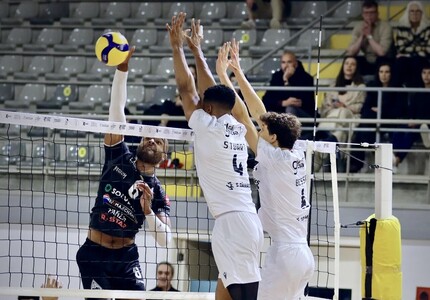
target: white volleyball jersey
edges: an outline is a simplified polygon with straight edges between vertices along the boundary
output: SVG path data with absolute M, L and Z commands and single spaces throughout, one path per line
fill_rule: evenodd
M 275 241 L 282 242 L 302 243 L 306 242 L 307 232 L 307 225 L 310 207 L 306 194 L 306 166 L 304 152 L 293 148 L 292 150 L 284 150 L 278 147 L 274 147 L 263 139 L 259 137 L 256 160 L 258 163 L 254 169 L 254 177 L 259 190 L 261 208 L 259 209 L 258 213 L 264 229 Z
M 255 206 L 252 200 L 249 178 L 247 168 L 247 162 L 248 154 L 245 136 L 246 131 L 245 127 L 232 116 L 227 114 L 217 118 L 208 114 L 201 109 L 198 109 L 193 112 L 189 120 L 189 125 L 193 130 L 195 134 L 194 148 L 195 158 L 195 162 L 200 185 L 201 186 L 211 214 L 215 217 L 226 212 L 239 211 L 256 212 Z

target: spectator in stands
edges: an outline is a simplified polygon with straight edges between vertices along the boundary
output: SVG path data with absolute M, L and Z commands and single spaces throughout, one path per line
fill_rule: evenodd
M 407 93 L 389 92 L 382 92 L 381 107 L 378 106 L 378 92 L 368 92 L 361 111 L 361 119 L 375 119 L 379 117 L 382 119 L 397 119 L 402 118 L 402 116 L 407 109 Z M 394 67 L 388 62 L 384 62 L 379 65 L 377 73 L 375 75 L 375 79 L 368 84 L 369 87 L 377 87 L 381 88 L 394 87 L 399 87 L 395 80 Z M 361 142 L 374 143 L 376 140 L 376 133 L 373 131 L 356 131 L 353 140 L 354 143 L 363 143 Z M 363 162 L 365 158 L 365 151 L 355 151 L 350 154 L 358 159 L 351 159 L 350 172 L 358 172 L 363 166 Z M 377 128 L 376 124 L 368 124 L 362 123 L 357 127 L 364 128 Z M 386 142 L 391 142 L 391 134 L 389 131 L 383 138 Z M 385 124 L 381 127 L 393 127 L 396 125 Z
M 395 132 L 393 135 L 393 147 L 394 151 L 393 166 L 393 172 L 407 155 L 407 152 L 396 151 L 396 149 L 411 149 L 412 145 L 420 138 L 419 132 L 403 131 L 405 132 Z M 430 102 L 428 98 L 428 92 L 417 92 L 411 96 L 406 117 L 408 119 L 415 119 L 430 120 Z M 426 62 L 422 67 L 421 76 L 422 80 L 421 87 L 430 91 L 430 62 Z M 417 129 L 421 127 L 422 124 L 412 123 L 401 127 L 406 128 Z
M 246 0 L 248 11 L 249 20 L 242 22 L 242 28 L 248 29 L 252 29 L 256 27 L 255 19 L 271 19 L 270 24 L 270 28 L 274 29 L 278 29 L 283 28 L 282 21 L 289 16 L 291 9 L 291 4 L 289 0 Z
M 388 22 L 379 20 L 378 11 L 378 5 L 376 1 L 370 0 L 364 0 L 362 7 L 362 18 L 364 19 L 356 24 L 352 32 L 352 40 L 350 45 L 347 50 L 347 56 L 355 56 L 359 54 L 360 50 L 364 53 L 364 56 L 358 56 L 358 62 L 362 75 L 373 75 L 380 60 L 385 60 L 388 58 L 392 58 L 393 54 L 392 48 L 393 41 L 392 28 Z
M 409 2 L 405 11 L 401 17 L 396 32 L 395 45 L 397 53 L 396 65 L 398 70 L 399 70 L 400 82 L 409 87 L 418 87 L 421 83 L 421 75 L 419 71 L 423 63 L 430 58 L 430 23 L 425 13 L 422 3 L 418 1 Z
M 267 91 L 262 99 L 267 111 L 272 111 L 280 113 L 291 113 L 299 117 L 314 117 L 314 91 L 286 90 L 282 91 Z M 270 86 L 279 87 L 313 87 L 313 77 L 305 71 L 301 62 L 298 61 L 294 53 L 290 51 L 285 51 L 281 58 L 281 69 L 273 73 L 272 77 L 270 81 Z
M 185 128 L 189 129 L 188 123 L 185 119 L 185 117 L 181 99 L 178 91 L 176 91 L 175 100 L 173 101 L 168 100 L 164 101 L 162 105 L 161 106 L 161 117 L 176 116 L 183 116 L 185 120 L 181 121 L 176 121 L 174 120 L 170 121 L 166 119 L 161 120 L 159 125 L 161 126 L 165 126 L 179 128 Z
M 366 93 L 363 91 L 332 91 L 326 93 L 323 105 L 321 109 L 321 118 L 338 119 L 359 118 L 360 114 L 365 98 Z M 341 69 L 335 81 L 334 87 L 365 87 L 363 79 L 361 75 L 356 57 L 348 56 L 344 58 Z M 347 138 L 347 131 L 341 129 L 348 128 L 349 123 L 329 122 L 321 122 L 318 129 L 323 131 L 319 133 L 318 139 L 323 140 L 333 140 L 330 135 L 330 134 L 334 136 L 338 142 L 346 142 Z M 329 134 L 326 130 L 331 131 Z M 341 130 L 334 130 L 337 128 Z
M 151 289 L 151 291 L 169 291 L 178 292 L 180 291 L 172 287 L 171 282 L 174 275 L 174 269 L 172 265 L 168 262 L 161 262 L 157 264 L 157 269 L 156 273 L 157 283 L 155 288 Z

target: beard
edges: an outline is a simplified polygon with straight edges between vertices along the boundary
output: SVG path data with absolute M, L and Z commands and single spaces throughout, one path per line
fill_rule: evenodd
M 137 158 L 141 161 L 149 164 L 156 165 L 163 161 L 164 157 L 164 152 L 157 151 L 156 149 L 152 149 L 149 147 L 144 147 L 144 146 L 140 144 L 137 149 L 136 154 Z

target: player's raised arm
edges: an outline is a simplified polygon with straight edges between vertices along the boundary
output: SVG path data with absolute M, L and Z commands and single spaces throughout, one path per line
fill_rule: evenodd
M 174 64 L 175 78 L 178 90 L 181 97 L 185 116 L 188 121 L 193 112 L 199 104 L 199 97 L 196 90 L 194 79 L 186 61 L 183 46 L 184 37 L 183 26 L 185 20 L 186 14 L 181 11 L 177 16 L 173 16 L 172 19 L 171 24 L 166 24 L 166 27 L 169 33 L 170 41 L 173 53 L 173 60 Z
M 109 121 L 116 122 L 126 123 L 126 118 L 124 110 L 127 98 L 127 86 L 128 68 L 128 64 L 129 60 L 134 52 L 135 48 L 133 45 L 130 50 L 128 56 L 125 61 L 117 66 L 112 83 L 111 95 L 109 111 Z M 121 142 L 125 138 L 121 135 L 106 133 L 104 139 L 104 143 L 108 146 L 112 146 Z
M 232 83 L 227 74 L 227 70 L 229 65 L 228 55 L 230 50 L 230 42 L 222 44 L 224 45 L 220 48 L 218 52 L 218 56 L 216 66 L 216 71 L 221 83 L 231 88 L 235 93 L 235 104 L 232 110 L 232 113 L 235 118 L 246 127 L 247 131 L 246 135 L 246 139 L 251 149 L 255 152 L 256 150 L 258 139 L 258 134 L 256 129 L 248 113 L 247 107 L 237 93 Z
M 229 66 L 233 71 L 238 82 L 241 91 L 247 106 L 251 115 L 257 122 L 261 128 L 261 123 L 260 116 L 267 112 L 265 107 L 263 103 L 249 82 L 246 78 L 245 75 L 240 67 L 239 60 L 239 43 L 233 40 L 231 44 L 231 48 L 230 53 L 231 58 Z
M 185 36 L 187 43 L 189 47 L 192 52 L 195 59 L 196 69 L 198 84 L 198 93 L 203 100 L 203 93 L 210 87 L 216 85 L 216 83 L 210 70 L 206 62 L 203 52 L 201 48 L 201 41 L 203 38 L 203 28 L 200 23 L 200 20 L 195 20 L 193 17 L 191 24 L 191 29 L 186 31 L 187 34 Z

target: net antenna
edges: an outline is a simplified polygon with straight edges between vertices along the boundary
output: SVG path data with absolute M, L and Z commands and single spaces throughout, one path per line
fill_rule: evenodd
M 320 58 L 322 38 L 322 27 L 323 17 L 321 14 L 319 22 L 319 28 L 317 58 L 317 68 L 314 107 L 313 141 L 307 143 L 306 149 L 307 175 L 308 200 L 311 206 L 308 223 L 308 243 L 310 247 L 316 249 L 314 255 L 316 262 L 316 271 L 313 279 L 309 286 L 328 288 L 333 288 L 333 300 L 339 299 L 339 280 L 340 258 L 340 224 L 338 196 L 339 194 L 337 180 L 336 156 L 337 148 L 336 143 L 330 142 L 316 142 L 318 107 L 320 65 Z M 330 159 L 330 170 L 331 176 L 326 176 L 323 174 L 321 179 L 315 176 L 315 152 L 319 152 L 318 155 L 323 156 L 328 154 Z M 328 228 L 332 226 L 327 223 L 328 221 L 333 222 L 333 237 L 329 237 Z M 320 230 L 321 227 L 325 227 L 326 235 L 325 240 L 320 238 Z M 327 190 L 331 190 L 332 203 L 328 204 L 328 197 Z M 318 202 L 321 197 L 325 202 L 320 209 Z M 312 211 L 315 214 L 314 219 L 312 217 Z M 331 187 L 327 187 L 328 183 L 331 183 Z M 321 187 L 322 193 L 317 190 Z M 312 204 L 314 196 L 316 201 Z

